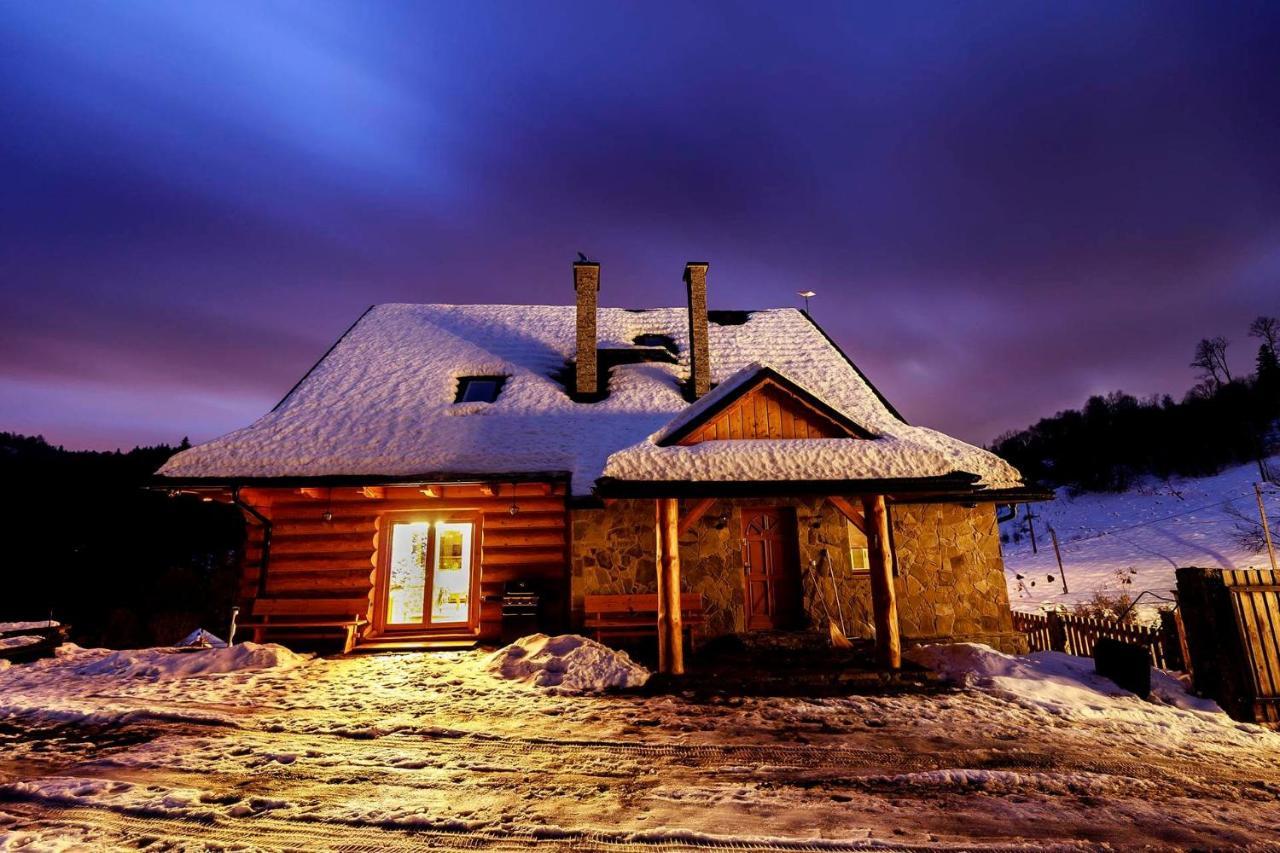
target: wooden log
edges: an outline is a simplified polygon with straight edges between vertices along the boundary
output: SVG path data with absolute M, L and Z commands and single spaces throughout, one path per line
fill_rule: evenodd
M 508 515 L 511 504 L 511 498 L 486 498 L 429 500 L 420 495 L 415 499 L 394 499 L 389 495 L 387 499 L 376 504 L 378 509 L 385 512 L 406 511 L 421 511 L 425 513 L 439 513 L 475 511 Z M 354 498 L 348 501 L 334 501 L 330 504 L 318 504 L 314 501 L 304 503 L 295 501 L 279 503 L 273 506 L 273 518 L 293 517 L 299 519 L 321 520 L 323 511 L 329 511 L 335 519 L 345 520 L 355 517 L 367 517 L 373 504 L 365 498 Z M 523 497 L 517 501 L 521 514 L 528 512 L 564 511 L 564 501 L 562 497 Z
M 269 574 L 267 581 L 267 595 L 277 595 L 305 591 L 317 593 L 328 591 L 335 595 L 346 595 L 359 591 L 367 591 L 372 588 L 371 570 L 356 571 L 300 573 L 288 574 Z
M 273 556 L 281 556 L 285 554 L 323 554 L 335 552 L 352 552 L 372 549 L 374 533 L 371 529 L 368 533 L 343 534 L 326 537 L 273 537 L 271 549 Z
M 518 548 L 556 546 L 563 548 L 565 541 L 565 532 L 563 528 L 557 529 L 504 529 L 484 532 L 483 544 L 485 548 Z
M 656 535 L 659 567 L 658 584 L 658 616 L 659 668 L 661 672 L 676 675 L 684 674 L 682 621 L 680 591 L 679 532 L 678 500 L 674 498 L 664 498 L 656 500 Z
M 566 558 L 563 548 L 545 549 L 514 549 L 490 548 L 486 542 L 481 559 L 482 565 L 486 567 L 506 565 L 545 564 L 565 564 Z
M 535 579 L 542 581 L 558 580 L 563 576 L 565 569 L 564 562 L 557 564 L 532 564 L 486 567 L 483 576 L 485 582 L 503 583 L 525 579 Z M 500 595 L 502 591 L 499 587 L 495 593 Z
M 349 569 L 359 567 L 372 567 L 373 550 L 369 549 L 364 551 L 315 555 L 302 555 L 296 554 L 280 555 L 278 560 L 274 554 L 269 564 L 268 573 L 296 571 L 309 571 L 329 569 Z
M 366 596 L 347 596 L 340 598 L 278 598 L 260 599 L 254 602 L 253 609 L 255 617 L 266 616 L 306 616 L 337 615 L 347 617 L 366 614 L 370 605 Z
M 869 564 L 873 610 L 876 632 L 876 644 L 877 656 L 881 665 L 893 669 L 901 668 L 901 646 L 895 590 L 892 575 L 893 558 L 886 501 L 883 495 L 863 496 L 863 515 L 868 530 Z
M 549 529 L 562 528 L 566 526 L 563 508 L 557 511 L 547 512 L 530 512 L 522 511 L 515 516 L 493 513 L 489 513 L 483 516 L 482 525 L 483 529 L 487 531 L 493 529 Z
M 273 537 L 277 539 L 296 536 L 318 536 L 341 535 L 352 533 L 374 533 L 376 529 L 376 515 L 365 515 L 333 520 L 327 522 L 320 518 L 277 517 L 273 522 Z

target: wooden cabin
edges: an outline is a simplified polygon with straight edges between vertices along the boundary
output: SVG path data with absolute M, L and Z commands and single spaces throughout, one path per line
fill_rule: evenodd
M 596 629 L 624 601 L 628 628 L 641 632 L 650 618 L 665 670 L 681 671 L 687 616 L 701 636 L 750 631 L 829 631 L 834 624 L 848 636 L 874 637 L 885 664 L 896 665 L 902 643 L 969 639 L 1016 650 L 1000 554 L 995 505 L 1042 498 L 998 457 L 943 434 L 908 424 L 810 316 L 795 309 L 708 311 L 705 262 L 685 266 L 686 306 L 654 309 L 599 308 L 600 266 L 586 261 L 573 265 L 575 304 L 562 306 L 392 304 L 370 307 L 274 409 L 252 425 L 175 455 L 156 475 L 157 485 L 238 504 L 249 523 L 239 617 L 255 637 L 291 643 L 333 638 L 347 648 L 417 648 L 497 642 L 522 632 Z

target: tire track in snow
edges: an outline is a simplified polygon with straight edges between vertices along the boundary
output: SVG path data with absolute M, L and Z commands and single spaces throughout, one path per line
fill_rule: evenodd
M 720 836 L 684 831 L 618 832 L 553 828 L 493 828 L 475 831 L 383 826 L 325 824 L 260 817 L 232 825 L 164 817 L 156 815 L 82 807 L 51 809 L 35 804 L 7 804 L 5 810 L 36 825 L 78 827 L 89 833 L 109 832 L 122 844 L 163 838 L 168 844 L 260 850 L 329 850 L 347 853 L 396 853 L 421 850 L 440 851 L 574 851 L 578 853 L 682 853 L 686 851 L 720 850 L 741 853 L 849 853 L 870 850 L 962 849 L 967 850 L 1032 851 L 1084 849 L 1093 845 L 1046 845 L 1042 843 L 959 843 L 903 844 L 877 839 L 837 840 L 773 839 Z

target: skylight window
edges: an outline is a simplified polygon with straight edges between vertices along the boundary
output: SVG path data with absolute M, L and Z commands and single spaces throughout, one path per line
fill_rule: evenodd
M 495 401 L 508 377 L 502 376 L 470 376 L 458 378 L 458 388 L 455 403 L 491 403 Z

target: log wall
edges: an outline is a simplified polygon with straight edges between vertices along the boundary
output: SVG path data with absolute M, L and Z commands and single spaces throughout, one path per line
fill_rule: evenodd
M 372 608 L 379 532 L 384 514 L 406 510 L 438 513 L 479 512 L 481 640 L 497 640 L 500 634 L 501 598 L 505 582 L 523 579 L 534 581 L 542 592 L 543 620 L 550 629 L 564 624 L 568 591 L 565 488 L 560 483 L 524 483 L 487 487 L 471 484 L 432 486 L 428 497 L 420 487 L 396 486 L 365 490 L 349 486 L 330 489 L 242 489 L 241 498 L 271 520 L 272 534 L 262 597 L 302 602 L 309 615 L 349 617 L 352 599 L 364 598 Z M 250 518 L 240 593 L 242 611 L 248 614 L 260 591 L 264 528 Z M 513 501 L 519 512 L 511 515 Z

